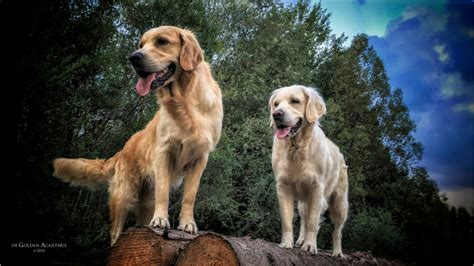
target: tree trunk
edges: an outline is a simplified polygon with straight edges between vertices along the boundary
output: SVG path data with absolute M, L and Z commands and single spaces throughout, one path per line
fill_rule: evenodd
M 252 239 L 248 237 L 231 237 L 209 232 L 199 232 L 198 237 L 176 230 L 156 230 L 146 227 L 133 227 L 122 234 L 112 249 L 108 261 L 108 265 L 147 265 L 151 264 L 158 265 L 334 265 L 401 265 L 402 263 L 376 258 L 366 253 L 358 252 L 350 254 L 345 254 L 346 258 L 333 258 L 329 251 L 319 250 L 318 255 L 312 255 L 297 248 L 289 249 L 280 248 L 276 243 L 267 242 L 261 239 Z

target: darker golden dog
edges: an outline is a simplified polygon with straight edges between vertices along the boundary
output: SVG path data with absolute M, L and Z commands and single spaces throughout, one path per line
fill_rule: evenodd
M 169 191 L 171 186 L 179 186 L 184 176 L 184 191 L 178 229 L 196 234 L 198 229 L 193 216 L 193 208 L 201 177 L 207 163 L 209 152 L 213 150 L 220 137 L 223 117 L 222 98 L 220 88 L 213 78 L 208 64 L 203 61 L 203 53 L 193 33 L 187 30 L 169 26 L 164 26 L 147 31 L 141 38 L 138 50 L 130 55 L 129 59 L 139 77 L 136 90 L 139 95 L 145 96 L 152 90 L 156 90 L 161 107 L 149 124 L 130 138 L 123 149 L 107 160 L 69 159 L 61 158 L 53 160 L 54 176 L 72 183 L 92 187 L 102 183 L 108 183 L 110 196 L 109 205 L 112 224 L 111 231 L 111 244 L 113 245 L 123 230 L 124 222 L 129 211 L 134 211 L 137 216 L 137 224 L 166 228 L 170 227 L 168 219 Z

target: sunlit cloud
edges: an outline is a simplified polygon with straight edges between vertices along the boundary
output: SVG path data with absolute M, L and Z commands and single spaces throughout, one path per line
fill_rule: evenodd
M 442 97 L 446 98 L 450 98 L 458 96 L 472 96 L 474 92 L 474 84 L 467 84 L 462 78 L 461 73 L 450 73 L 446 74 L 442 74 L 440 78 L 441 83 L 440 86 L 440 92 Z
M 408 6 L 403 12 L 400 17 L 389 22 L 387 26 L 386 34 L 397 30 L 399 27 L 404 25 L 403 23 L 411 20 L 419 24 L 417 28 L 418 28 L 419 32 L 425 34 L 425 33 L 430 34 L 443 31 L 445 30 L 449 19 L 449 14 L 435 12 L 425 6 Z
M 449 60 L 449 55 L 445 50 L 445 45 L 435 45 L 434 49 L 438 55 L 438 60 L 439 58 L 440 62 L 445 63 Z
M 474 115 L 474 101 L 473 103 L 465 104 L 463 103 L 454 105 L 453 107 L 453 111 L 458 112 L 468 112 Z

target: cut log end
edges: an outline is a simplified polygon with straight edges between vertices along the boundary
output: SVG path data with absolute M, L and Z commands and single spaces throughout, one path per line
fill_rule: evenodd
M 172 265 L 174 262 L 179 252 L 188 241 L 169 241 L 162 236 L 157 235 L 152 229 L 145 227 L 132 227 L 121 235 L 121 236 L 112 248 L 108 260 L 108 265 Z
M 195 264 L 204 265 L 240 265 L 236 254 L 232 248 L 223 238 L 216 235 L 211 234 L 207 234 L 198 237 L 193 241 L 189 243 L 186 249 L 179 255 L 176 265 L 197 265 Z

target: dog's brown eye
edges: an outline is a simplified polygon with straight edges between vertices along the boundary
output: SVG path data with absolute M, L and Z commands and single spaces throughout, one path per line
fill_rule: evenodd
M 274 105 L 275 107 L 279 105 L 279 103 L 278 102 L 274 102 Z
M 291 101 L 292 104 L 299 104 L 300 102 L 300 100 L 295 98 L 294 97 Z
M 168 40 L 161 38 L 159 38 L 156 42 L 157 45 L 165 45 L 169 43 Z
M 139 46 L 140 49 L 144 48 L 143 47 L 143 43 L 140 43 Z

